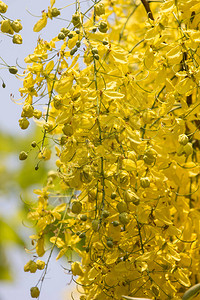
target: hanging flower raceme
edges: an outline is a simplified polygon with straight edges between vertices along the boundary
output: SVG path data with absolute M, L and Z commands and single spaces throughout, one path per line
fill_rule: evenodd
M 199 177 L 199 98 L 198 91 L 199 79 L 198 16 L 192 12 L 199 8 L 195 1 L 181 1 L 176 5 L 170 1 L 156 4 L 155 13 L 151 11 L 149 6 L 122 0 L 116 0 L 111 5 L 109 0 L 94 4 L 93 14 L 85 21 L 78 0 L 76 11 L 68 28 L 62 28 L 58 36 L 49 43 L 39 40 L 34 53 L 25 59 L 28 64 L 23 83 L 23 88 L 19 90 L 25 98 L 20 125 L 22 129 L 28 128 L 30 118 L 40 119 L 37 123 L 43 128 L 44 136 L 40 147 L 39 159 L 50 159 L 47 138 L 56 143 L 57 171 L 48 176 L 47 185 L 39 195 L 38 206 L 28 214 L 29 219 L 37 221 L 38 234 L 32 237 L 38 256 L 42 256 L 45 251 L 44 238 L 48 237 L 51 243 L 59 249 L 58 259 L 65 254 L 71 262 L 71 273 L 75 281 L 83 287 L 84 293 L 80 299 L 121 299 L 122 295 L 166 299 L 179 299 L 186 289 L 199 281 L 199 205 L 198 201 Z M 49 200 L 58 194 L 68 200 L 54 208 Z M 43 97 L 47 97 L 47 105 L 40 114 L 35 107 Z M 45 16 L 36 25 L 37 30 L 46 25 Z M 81 258 L 81 263 L 73 260 L 73 251 L 77 252 Z M 144 14 L 144 9 L 148 10 L 149 20 Z M 70 197 L 66 197 L 69 190 L 74 192 Z

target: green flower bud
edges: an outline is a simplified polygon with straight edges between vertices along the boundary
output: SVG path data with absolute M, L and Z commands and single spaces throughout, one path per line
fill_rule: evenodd
M 119 221 L 116 220 L 112 222 L 113 226 L 115 227 L 119 226 L 120 222 L 119 224 Z
M 127 212 L 127 204 L 123 201 L 120 202 L 116 205 L 118 206 L 116 206 L 119 213 Z
M 110 240 L 107 241 L 107 246 L 110 248 L 114 247 L 113 246 L 113 242 Z
M 102 213 L 102 217 L 105 218 L 107 218 L 110 214 L 110 212 L 106 210 L 105 209 Z
M 108 45 L 108 41 L 104 40 L 103 39 L 103 43 L 102 41 L 103 45 Z
M 115 199 L 117 196 L 118 195 L 114 192 L 112 193 L 111 194 L 111 199 Z
M 67 35 L 69 39 L 72 39 L 73 37 L 73 33 L 71 32 Z
M 81 44 L 81 42 L 79 41 L 76 42 L 76 47 L 79 48 Z
M 71 209 L 72 213 L 77 214 L 81 213 L 82 209 L 82 203 L 79 201 L 74 201 L 72 204 L 72 205 Z
M 72 22 L 75 28 L 76 27 L 80 27 L 81 25 L 81 23 L 80 16 L 76 13 L 77 14 L 73 14 L 72 17 Z
M 11 74 L 15 74 L 19 71 L 18 70 L 15 66 L 11 66 L 10 68 L 9 66 L 9 71 Z
M 23 27 L 22 26 L 19 20 L 16 20 L 12 22 L 11 25 L 11 26 L 16 33 L 17 33 L 21 30 L 22 30 Z
M 71 54 L 73 56 L 78 49 L 76 48 L 78 47 L 74 47 L 70 52 L 70 56 Z
M 96 60 L 99 60 L 99 55 L 97 54 L 95 54 L 94 57 Z
M 102 16 L 100 15 L 105 14 L 105 8 L 103 3 L 98 3 L 100 4 L 96 4 L 94 7 L 94 11 L 97 16 Z
M 52 17 L 56 17 L 61 14 L 60 13 L 60 12 L 57 8 L 53 7 L 55 8 L 52 8 L 51 13 Z
M 92 223 L 92 227 L 93 231 L 97 232 L 99 229 L 100 225 L 99 220 L 93 220 Z
M 96 48 L 94 48 L 91 50 L 92 54 L 98 54 L 98 49 Z
M 21 151 L 23 152 L 20 152 L 19 156 L 19 160 L 26 160 L 28 156 L 28 155 L 25 151 Z
M 193 152 L 193 150 L 192 143 L 187 143 L 183 148 L 184 154 L 187 156 L 191 155 Z
M 150 179 L 148 177 L 144 177 L 140 179 L 140 183 L 141 187 L 146 188 L 148 188 L 150 185 Z
M 100 23 L 98 27 L 99 31 L 103 33 L 106 33 L 108 29 L 107 23 L 103 21 L 101 22 Z
M 69 124 L 65 124 L 63 128 L 62 129 L 63 133 L 67 136 L 72 136 L 73 134 L 73 127 Z
M 87 215 L 84 215 L 84 214 L 80 216 L 81 221 L 87 221 Z
M 85 238 L 86 235 L 85 232 L 83 232 L 79 234 L 79 238 L 81 238 L 81 239 Z
M 62 32 L 61 31 L 58 35 L 58 39 L 60 40 L 64 40 L 65 38 L 65 34 Z
M 38 298 L 40 294 L 40 292 L 38 288 L 39 287 L 33 287 L 30 289 L 31 297 L 34 298 Z
M 187 135 L 183 134 L 180 134 L 182 135 L 179 135 L 178 140 L 179 143 L 184 146 L 188 143 L 189 140 Z
M 119 214 L 119 220 L 122 225 L 127 225 L 128 224 L 130 220 L 129 216 L 127 212 L 123 212 Z
M 70 32 L 71 31 L 67 28 L 62 28 L 61 31 L 62 32 L 65 34 L 66 37 Z
M 37 145 L 37 144 L 34 140 L 31 144 L 31 145 L 34 149 Z

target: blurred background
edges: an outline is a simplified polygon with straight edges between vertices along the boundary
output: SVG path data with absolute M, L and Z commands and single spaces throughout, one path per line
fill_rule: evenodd
M 37 141 L 41 139 L 41 133 L 32 123 L 28 130 L 22 131 L 18 125 L 18 121 L 21 114 L 21 109 L 20 100 L 17 105 L 11 99 L 19 99 L 20 95 L 18 89 L 23 85 L 16 77 L 8 72 L 8 69 L 0 65 L 0 103 L 0 205 L 0 300 L 9 300 L 15 298 L 15 300 L 31 299 L 29 289 L 37 283 L 40 275 L 37 271 L 36 274 L 24 273 L 23 268 L 25 263 L 33 257 L 25 252 L 25 247 L 31 249 L 29 238 L 35 231 L 26 220 L 26 215 L 29 208 L 28 203 L 35 198 L 32 191 L 35 187 L 40 188 L 45 179 L 45 175 L 47 170 L 47 164 L 41 164 L 37 173 L 34 168 L 37 162 L 35 153 L 31 153 L 26 161 L 19 161 L 18 156 L 21 151 L 29 151 L 31 147 L 31 142 L 35 140 Z M 50 0 L 3 0 L 8 6 L 8 10 L 6 14 L 11 20 L 20 19 L 24 29 L 20 33 L 23 39 L 23 45 L 17 45 L 12 43 L 12 39 L 7 36 L 0 33 L 0 55 L 9 66 L 13 66 L 18 65 L 19 73 L 23 73 L 23 68 L 25 68 L 24 58 L 33 52 L 39 36 L 43 39 L 49 41 L 58 34 L 60 28 L 66 26 L 75 10 L 75 4 L 73 1 L 57 0 L 55 4 L 56 8 L 62 8 L 67 5 L 73 4 L 61 10 L 61 17 L 67 20 L 54 19 L 53 21 L 49 20 L 46 28 L 41 33 L 34 33 L 32 29 L 34 25 L 38 20 L 42 11 L 50 6 Z M 56 262 L 56 253 L 54 253 L 50 263 L 47 275 L 41 293 L 40 299 L 56 300 L 65 299 L 70 299 L 71 292 L 75 289 L 74 285 L 67 286 L 71 278 L 64 271 L 63 267 L 67 267 L 66 261 L 61 259 Z M 83 10 L 88 8 L 91 4 L 90 0 L 80 1 Z M 2 87 L 3 81 L 7 87 Z

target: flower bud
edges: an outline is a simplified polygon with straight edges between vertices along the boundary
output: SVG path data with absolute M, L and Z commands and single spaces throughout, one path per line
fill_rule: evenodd
M 37 144 L 34 140 L 31 144 L 31 145 L 34 149 L 37 145 Z
M 31 297 L 34 298 L 38 298 L 40 294 L 40 292 L 38 288 L 39 287 L 33 287 L 30 289 Z
M 110 214 L 110 212 L 106 210 L 105 209 L 102 213 L 102 217 L 105 218 L 107 218 Z
M 155 162 L 157 153 L 153 148 L 148 148 L 145 152 L 143 158 L 144 162 L 149 165 L 150 165 Z
M 187 135 L 183 134 L 180 134 L 182 135 L 179 135 L 178 140 L 179 143 L 184 146 L 188 143 L 189 140 Z
M 101 22 L 100 23 L 98 27 L 99 31 L 103 33 L 106 33 L 108 29 L 107 23 L 103 21 Z
M 110 248 L 114 247 L 113 246 L 113 241 L 109 240 L 107 242 L 107 246 Z
M 115 220 L 114 220 L 112 223 L 114 227 L 120 226 L 118 225 L 120 224 L 119 221 Z
M 22 30 L 23 27 L 22 26 L 19 20 L 16 20 L 12 22 L 11 25 L 11 26 L 16 33 L 17 33 L 21 30 Z
M 187 156 L 191 155 L 193 152 L 193 150 L 192 143 L 187 143 L 183 148 L 184 154 Z
M 39 110 L 35 109 L 33 113 L 33 115 L 36 119 L 40 119 L 42 115 L 42 112 Z
M 13 27 L 12 29 L 10 20 L 6 19 L 2 21 L 1 22 L 1 30 L 3 33 L 7 33 L 12 35 L 14 32 Z
M 23 108 L 21 116 L 24 117 L 31 118 L 33 115 L 34 109 L 32 105 L 28 103 L 26 103 Z
M 13 37 L 12 42 L 15 44 L 22 44 L 23 41 L 21 35 L 17 34 L 16 33 Z
M 71 31 L 67 28 L 62 28 L 61 31 L 62 32 L 65 34 L 66 37 L 70 32 Z
M 11 66 L 10 68 L 9 66 L 9 71 L 11 74 L 15 74 L 19 71 L 18 70 L 15 66 Z
M 53 100 L 53 102 L 55 109 L 59 110 L 62 106 L 62 98 L 58 95 L 56 95 Z
M 111 195 L 111 199 L 115 199 L 117 196 L 118 195 L 114 192 L 112 192 Z
M 116 206 L 119 213 L 127 212 L 127 205 L 124 201 L 120 201 L 117 205 L 118 206 Z
M 77 47 L 75 47 L 69 52 L 71 53 L 69 54 L 73 56 L 77 51 L 78 50 Z
M 53 17 L 58 17 L 56 16 L 60 15 L 60 11 L 55 7 L 53 7 L 51 11 L 52 18 Z
M 43 270 L 45 267 L 45 262 L 41 260 L 37 260 L 36 263 L 38 271 L 39 270 Z
M 81 42 L 79 41 L 76 42 L 76 46 L 78 49 L 81 45 Z
M 127 212 L 123 212 L 119 214 L 119 220 L 122 225 L 127 225 L 128 224 L 130 220 L 129 216 Z
M 20 152 L 19 156 L 19 160 L 26 160 L 28 156 L 28 155 L 25 151 L 21 151 L 23 152 Z
M 67 35 L 69 39 L 72 39 L 73 37 L 73 33 L 71 32 Z
M 99 221 L 100 220 L 93 220 L 92 223 L 92 227 L 93 231 L 97 232 L 98 231 L 100 226 Z
M 84 214 L 80 216 L 81 221 L 87 221 L 87 215 Z
M 94 7 L 94 11 L 97 16 L 102 16 L 100 15 L 105 14 L 105 8 L 103 3 L 99 3 L 101 4 L 96 4 Z
M 63 128 L 62 129 L 63 133 L 67 136 L 72 136 L 73 134 L 73 127 L 69 124 L 65 124 Z
M 60 40 L 64 40 L 66 36 L 65 35 L 63 32 L 60 32 L 58 35 L 58 39 Z
M 103 45 L 108 45 L 108 41 L 104 40 L 102 41 Z
M 140 183 L 141 187 L 146 188 L 148 188 L 150 185 L 150 179 L 148 177 L 144 177 L 140 179 Z
M 8 6 L 2 1 L 0 1 L 0 13 L 6 13 Z
M 37 266 L 35 262 L 31 260 L 24 266 L 24 271 L 27 272 L 31 271 L 29 272 L 34 273 L 37 271 Z
M 19 119 L 19 126 L 22 127 L 20 128 L 24 130 L 27 129 L 30 123 L 29 122 L 24 116 L 23 118 Z
M 76 26 L 77 28 L 81 26 L 81 23 L 80 16 L 76 13 L 72 15 L 72 22 L 75 28 Z
M 95 54 L 94 57 L 96 60 L 99 60 L 99 55 L 97 54 Z
M 98 49 L 96 48 L 94 48 L 91 50 L 92 54 L 98 54 Z
M 71 209 L 72 213 L 77 214 L 81 213 L 82 209 L 82 203 L 79 201 L 74 201 L 72 204 L 72 205 Z
M 81 239 L 85 238 L 86 235 L 85 232 L 83 232 L 79 234 L 79 238 L 81 238 Z

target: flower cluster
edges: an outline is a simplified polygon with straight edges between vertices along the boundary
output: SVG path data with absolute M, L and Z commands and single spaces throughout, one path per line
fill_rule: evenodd
M 47 183 L 42 191 L 35 191 L 38 195 L 38 206 L 28 214 L 28 218 L 37 221 L 38 234 L 32 237 L 38 257 L 45 253 L 44 238 L 48 237 L 51 243 L 59 249 L 58 258 L 66 254 L 69 258 L 69 251 L 76 251 L 81 257 L 81 262 L 74 261 L 71 265 L 71 272 L 77 283 L 82 286 L 84 293 L 79 299 L 121 299 L 122 295 L 160 299 L 179 299 L 187 287 L 199 281 L 199 237 L 200 230 L 199 195 L 200 127 L 199 70 L 200 58 L 199 41 L 200 37 L 199 24 L 200 4 L 195 0 L 181 0 L 176 3 L 170 0 L 152 5 L 152 12 L 149 5 L 141 5 L 144 1 L 95 1 L 88 18 L 81 10 L 80 2 L 76 1 L 76 10 L 68 27 L 61 29 L 57 36 L 50 42 L 39 40 L 35 51 L 25 59 L 27 67 L 22 87 L 20 91 L 25 100 L 19 126 L 24 130 L 28 127 L 30 118 L 39 119 L 38 124 L 43 127 L 44 137 L 40 146 L 39 159 L 50 158 L 47 140 L 51 140 L 56 144 L 57 170 L 49 173 Z M 67 201 L 53 208 L 48 201 L 57 195 Z M 49 102 L 43 111 L 34 108 L 45 96 Z M 38 31 L 46 26 L 45 15 L 35 26 Z M 67 197 L 69 191 L 73 191 L 73 196 Z

